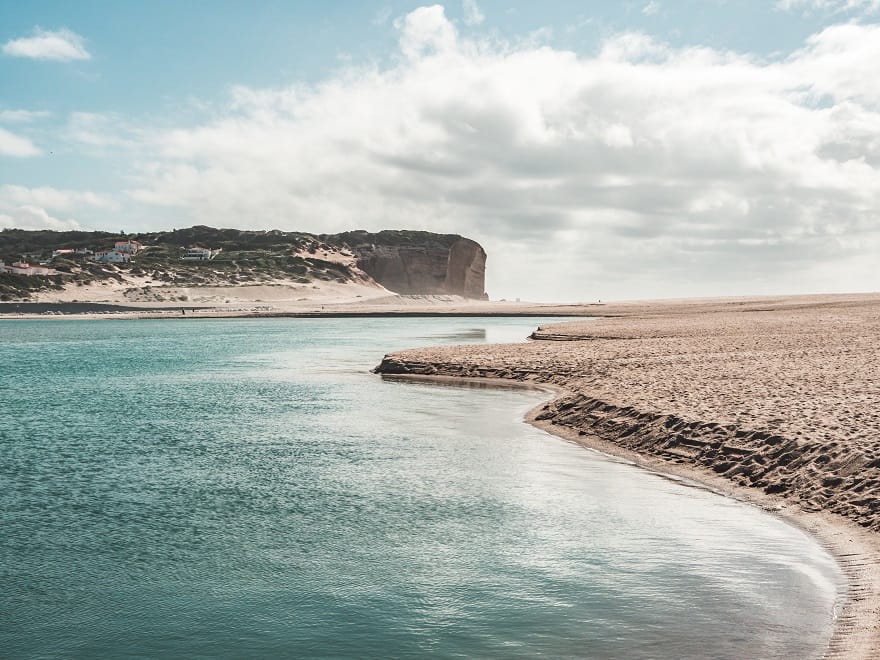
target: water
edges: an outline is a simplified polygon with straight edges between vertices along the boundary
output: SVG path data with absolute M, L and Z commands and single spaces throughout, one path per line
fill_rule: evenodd
M 811 538 L 763 512 L 584 450 L 521 423 L 522 415 L 545 395 L 533 392 L 389 382 L 368 373 L 386 351 L 417 345 L 522 339 L 541 319 L 317 319 L 130 321 L 1 321 L 0 339 L 0 657 L 409 657 L 429 654 L 449 657 L 734 658 L 815 656 L 829 637 L 832 609 L 842 583 L 837 566 Z

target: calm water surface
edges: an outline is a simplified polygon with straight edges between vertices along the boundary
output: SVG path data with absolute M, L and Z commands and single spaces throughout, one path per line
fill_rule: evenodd
M 540 319 L 305 319 L 162 321 L 0 321 L 0 657 L 409 657 L 429 654 L 450 657 L 733 658 L 814 656 L 826 642 L 842 576 L 832 560 L 809 536 L 757 510 L 603 457 L 524 425 L 521 416 L 544 396 L 540 393 L 385 382 L 367 372 L 388 351 L 422 344 L 522 340 Z

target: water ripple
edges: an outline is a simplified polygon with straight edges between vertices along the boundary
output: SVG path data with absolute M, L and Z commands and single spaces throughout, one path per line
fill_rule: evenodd
M 366 657 L 447 656 L 680 658 L 809 657 L 826 642 L 841 578 L 831 558 L 809 537 L 762 512 L 567 444 L 520 423 L 522 413 L 537 402 L 538 393 L 390 383 L 366 373 L 388 351 L 424 343 L 520 339 L 544 319 L 339 319 L 275 320 L 0 323 L 0 530 L 0 650 L 9 657 L 262 657 L 277 656 Z M 10 385 L 25 373 L 29 386 Z

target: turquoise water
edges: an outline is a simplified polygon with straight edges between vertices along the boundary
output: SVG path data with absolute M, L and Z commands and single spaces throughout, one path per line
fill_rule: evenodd
M 524 425 L 521 416 L 545 395 L 533 392 L 389 382 L 368 373 L 387 351 L 419 345 L 523 339 L 541 319 L 256 319 L 152 321 L 0 321 L 0 657 L 407 657 L 429 655 L 449 657 L 735 658 L 816 656 L 830 634 L 832 610 L 842 582 L 833 560 L 807 535 L 755 509 L 603 457 Z

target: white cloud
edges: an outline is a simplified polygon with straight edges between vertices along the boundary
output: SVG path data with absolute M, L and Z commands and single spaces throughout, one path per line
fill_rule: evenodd
M 36 230 L 48 229 L 53 230 L 77 230 L 82 228 L 78 222 L 72 219 L 59 219 L 52 216 L 43 208 L 32 206 L 23 206 L 9 210 L 0 210 L 0 229 L 9 228 Z
M 801 11 L 809 13 L 818 11 L 835 14 L 842 13 L 852 13 L 871 14 L 880 12 L 880 0 L 777 0 L 776 7 L 785 11 Z
M 416 9 L 402 18 L 395 21 L 395 27 L 401 32 L 400 47 L 403 54 L 409 58 L 416 58 L 426 54 L 450 53 L 455 48 L 457 37 L 455 28 L 445 15 L 444 9 L 440 4 Z
M 17 185 L 3 184 L 0 188 L 0 209 L 22 206 L 39 206 L 55 211 L 69 212 L 75 209 L 89 208 L 104 209 L 114 209 L 118 206 L 115 201 L 105 196 L 89 191 L 80 191 L 45 187 L 29 188 Z
M 121 123 L 117 118 L 99 113 L 75 112 L 70 115 L 65 135 L 70 140 L 93 146 L 123 146 L 129 142 L 121 134 L 123 130 Z
M 477 0 L 462 0 L 462 6 L 465 24 L 472 26 L 479 25 L 484 22 L 485 16 L 481 11 L 476 1 Z
M 594 58 L 531 43 L 511 45 L 461 37 L 439 7 L 423 7 L 398 20 L 401 57 L 389 68 L 350 68 L 318 85 L 267 89 L 236 88 L 227 110 L 205 124 L 155 134 L 130 195 L 138 201 L 180 210 L 196 223 L 325 231 L 406 227 L 467 234 L 486 245 L 490 259 L 489 290 L 493 295 L 577 299 L 848 289 L 880 289 L 880 79 L 874 74 L 880 57 L 880 26 L 850 24 L 824 29 L 786 57 L 770 61 L 708 48 L 675 48 L 641 34 L 622 34 L 608 40 Z M 827 273 L 844 262 L 848 265 L 846 282 L 829 279 Z
M 659 12 L 661 7 L 660 3 L 655 0 L 650 0 L 642 9 L 642 14 L 649 16 L 655 15 Z
M 68 147 L 79 153 L 97 157 L 103 157 L 109 154 L 128 152 L 125 157 L 132 158 L 143 137 L 143 130 L 129 120 L 115 114 L 109 113 L 73 112 L 68 115 L 65 125 L 58 131 L 58 137 L 67 143 Z
M 2 46 L 3 53 L 10 56 L 42 60 L 65 61 L 90 59 L 91 55 L 86 49 L 83 37 L 66 28 L 62 28 L 56 31 L 47 31 L 37 27 L 31 36 L 11 40 Z
M 47 111 L 34 111 L 19 109 L 15 110 L 10 109 L 6 110 L 0 110 L 0 123 L 28 123 L 51 116 L 51 113 Z
M 12 133 L 0 127 L 0 156 L 26 157 L 39 155 L 41 152 L 29 139 Z
M 69 230 L 82 228 L 80 222 L 73 217 L 56 218 L 56 214 L 80 216 L 84 214 L 90 215 L 97 210 L 114 210 L 118 208 L 118 204 L 110 198 L 93 192 L 42 187 L 32 188 L 4 183 L 0 188 L 0 228 Z

